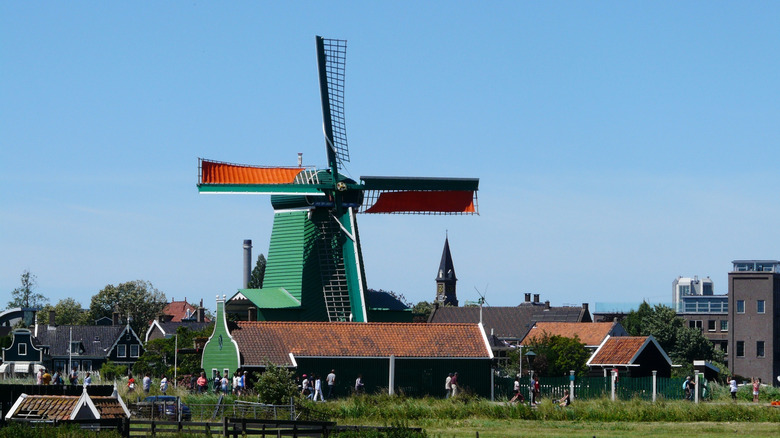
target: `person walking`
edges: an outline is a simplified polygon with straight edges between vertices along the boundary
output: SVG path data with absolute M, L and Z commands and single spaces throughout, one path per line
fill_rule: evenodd
M 49 385 L 52 379 L 51 373 L 50 375 L 47 369 L 46 371 L 44 368 L 42 376 L 42 385 Z
M 451 397 L 452 393 L 452 388 L 451 383 L 453 375 L 453 373 L 449 373 L 446 379 L 445 380 L 445 399 L 447 399 Z
M 318 395 L 320 399 L 320 401 L 325 401 L 323 394 L 321 384 L 321 380 L 320 376 L 316 375 L 317 376 L 314 376 L 315 381 L 314 386 L 315 391 L 313 399 L 316 403 Z
M 458 372 L 454 372 L 452 378 L 450 381 L 451 388 L 452 392 L 452 397 L 453 397 L 457 396 L 459 388 L 458 385 Z
M 359 374 L 355 382 L 355 393 L 358 395 L 362 394 L 364 390 L 364 384 L 362 378 L 362 374 Z
M 163 374 L 161 379 L 159 388 L 161 393 L 166 396 L 166 392 L 168 388 L 168 382 L 167 378 L 165 374 Z
M 142 381 L 142 384 L 143 390 L 145 394 L 149 394 L 151 386 L 151 379 L 150 374 L 148 371 Z
M 538 400 L 540 393 L 540 384 L 537 376 L 533 376 L 535 377 L 532 380 L 532 389 L 531 406 L 536 405 L 538 404 Z
M 42 385 L 42 377 L 45 370 L 42 366 L 41 368 L 39 368 L 37 373 L 36 374 L 36 381 L 37 385 Z
M 196 382 L 197 387 L 199 395 L 207 392 L 207 388 L 208 382 L 206 378 L 205 372 L 202 371 Z
M 524 402 L 524 398 L 521 392 L 521 388 L 520 379 L 517 375 L 514 381 L 513 388 L 514 395 L 510 402 L 515 402 L 519 400 L 520 402 Z
M 332 369 L 330 373 L 326 376 L 326 380 L 328 387 L 328 399 L 332 399 L 334 392 L 335 383 L 336 379 L 335 370 Z
M 69 380 L 71 385 L 76 386 L 78 383 L 78 375 L 77 368 L 74 367 L 72 371 L 69 376 Z
M 129 374 L 128 379 L 127 387 L 128 389 L 128 393 L 134 392 L 135 388 L 135 380 L 132 375 L 133 374 Z
M 737 400 L 737 392 L 738 388 L 736 380 L 734 376 L 729 377 L 729 386 L 732 399 L 735 403 Z
M 752 380 L 753 398 L 753 402 L 757 403 L 759 400 L 760 378 L 753 377 Z
M 91 380 L 92 380 L 90 371 L 89 373 L 88 371 L 84 379 L 84 387 L 87 387 L 91 385 Z

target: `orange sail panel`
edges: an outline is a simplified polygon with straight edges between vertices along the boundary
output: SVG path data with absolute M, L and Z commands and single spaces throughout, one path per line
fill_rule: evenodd
M 380 194 L 375 204 L 365 211 L 368 213 L 391 213 L 414 212 L 435 212 L 458 213 L 474 213 L 475 209 L 473 197 L 474 191 L 403 191 L 399 192 L 385 192 Z
M 201 164 L 201 184 L 289 184 L 294 182 L 295 178 L 304 168 L 297 168 L 259 167 L 246 166 L 217 162 L 203 160 Z

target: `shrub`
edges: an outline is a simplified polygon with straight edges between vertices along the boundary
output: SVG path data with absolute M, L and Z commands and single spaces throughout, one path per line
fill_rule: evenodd
M 278 367 L 270 365 L 258 378 L 255 388 L 262 403 L 279 405 L 289 403 L 291 397 L 296 397 L 298 392 L 293 373 L 285 368 Z

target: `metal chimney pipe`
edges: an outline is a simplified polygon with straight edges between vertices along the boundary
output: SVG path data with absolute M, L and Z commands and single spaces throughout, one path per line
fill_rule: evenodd
M 248 239 L 243 241 L 244 257 L 244 272 L 243 289 L 247 289 L 250 281 L 252 269 L 251 267 L 252 249 L 252 241 Z

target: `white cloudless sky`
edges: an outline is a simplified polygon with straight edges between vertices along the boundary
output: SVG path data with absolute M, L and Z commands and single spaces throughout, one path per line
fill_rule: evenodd
M 253 239 L 254 256 L 267 252 L 273 213 L 268 196 L 199 195 L 196 188 L 198 157 L 257 165 L 294 165 L 299 151 L 307 164 L 325 166 L 314 44 L 315 35 L 348 40 L 346 72 L 346 125 L 351 157 L 345 172 L 356 179 L 363 175 L 480 177 L 478 217 L 359 215 L 368 287 L 402 293 L 410 301 L 432 300 L 445 233 L 449 234 L 461 301 L 477 299 L 481 290 L 491 305 L 516 305 L 530 291 L 553 303 L 671 301 L 671 283 L 678 275 L 714 278 L 716 293 L 727 293 L 726 277 L 734 258 L 780 259 L 777 198 L 780 126 L 780 34 L 777 30 L 780 8 L 777 2 L 246 2 L 73 2 L 0 2 L 0 296 L 6 303 L 25 269 L 37 276 L 38 290 L 54 303 L 71 296 L 87 308 L 91 296 L 108 284 L 145 279 L 173 299 L 203 300 L 211 308 L 216 294 L 231 294 L 242 285 L 242 240 Z

